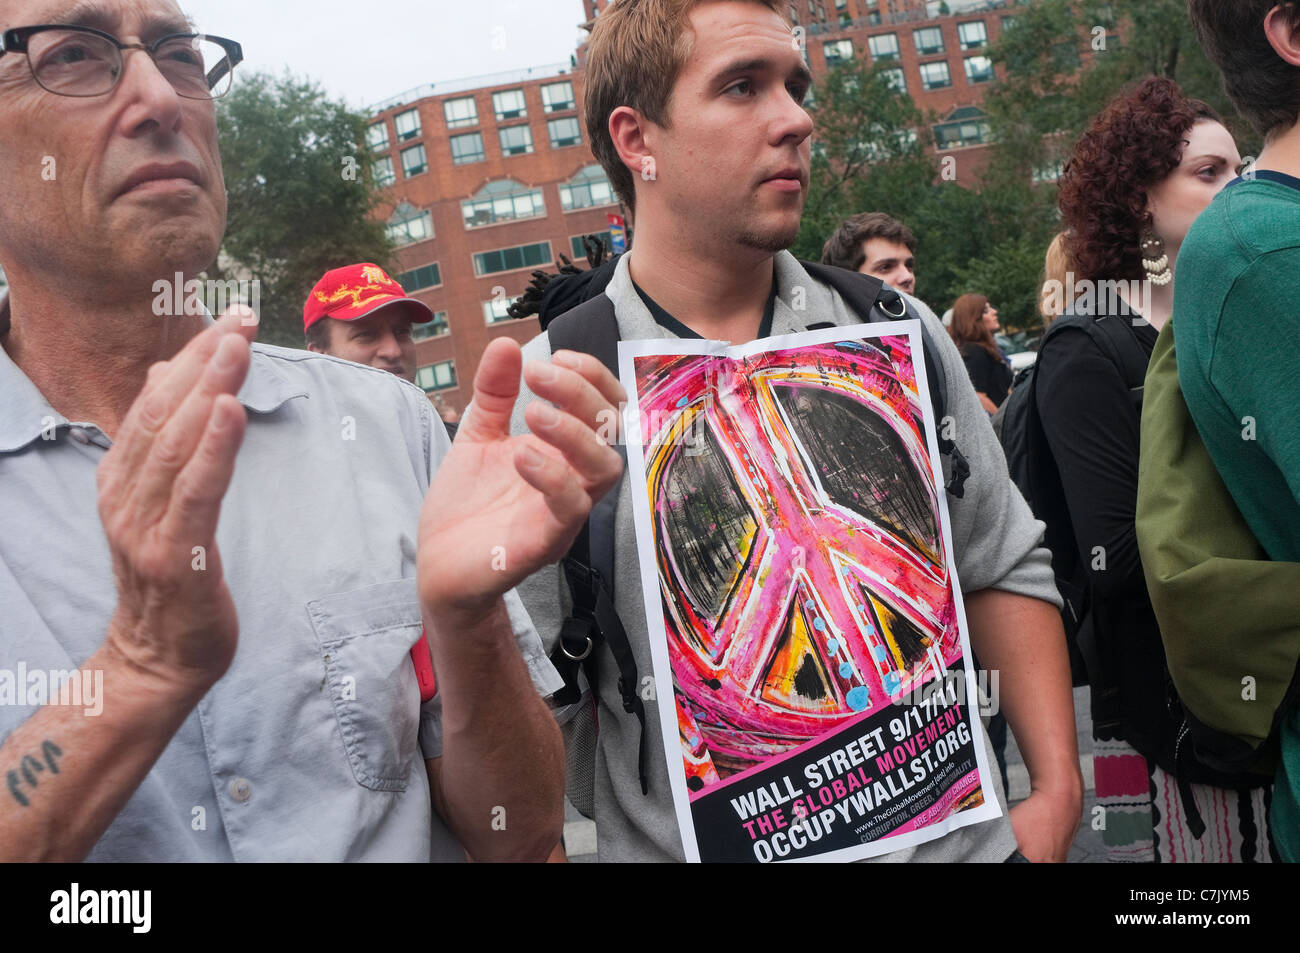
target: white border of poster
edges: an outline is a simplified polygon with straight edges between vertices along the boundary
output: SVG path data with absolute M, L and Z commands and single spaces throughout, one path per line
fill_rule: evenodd
M 623 418 L 640 572 L 656 685 L 674 686 L 654 544 L 641 426 L 640 400 L 636 387 L 635 358 L 646 356 L 693 355 L 742 359 L 766 352 L 839 342 L 905 337 L 909 342 L 940 521 L 940 533 L 956 610 L 966 687 L 975 686 L 968 627 L 952 543 L 952 532 L 938 444 L 935 415 L 930 402 L 919 320 L 908 320 L 840 326 L 761 339 L 737 347 L 714 341 L 678 339 L 653 339 L 619 342 L 619 377 L 629 396 Z M 1003 816 L 985 754 L 985 736 L 976 694 L 967 691 L 968 714 L 983 804 L 948 816 L 921 829 L 893 834 L 861 845 L 790 859 L 795 862 L 851 861 L 886 854 L 936 839 L 954 830 Z M 675 810 L 687 861 L 699 862 L 700 855 L 671 691 L 658 693 L 659 721 Z

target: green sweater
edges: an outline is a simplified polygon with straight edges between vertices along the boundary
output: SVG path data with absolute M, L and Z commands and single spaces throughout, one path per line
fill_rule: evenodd
M 1180 386 L 1188 407 L 1207 448 L 1245 520 L 1272 560 L 1300 562 L 1300 371 L 1296 359 L 1300 337 L 1300 179 L 1260 170 L 1253 181 L 1237 181 L 1220 193 L 1192 227 L 1178 256 L 1174 309 Z M 1282 761 L 1277 778 L 1271 822 L 1278 845 L 1287 861 L 1300 861 L 1300 711 L 1291 710 L 1282 723 Z M 1300 617 L 1300 593 L 1296 593 L 1296 614 Z

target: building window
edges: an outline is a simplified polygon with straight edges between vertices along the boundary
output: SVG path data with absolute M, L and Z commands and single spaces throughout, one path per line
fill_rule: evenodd
M 927 56 L 945 52 L 944 42 L 941 29 L 937 27 L 929 27 L 914 30 L 914 39 L 918 56 Z
M 987 45 L 987 29 L 984 21 L 980 20 L 958 24 L 958 33 L 961 49 L 966 50 L 981 48 Z
M 489 301 L 483 302 L 483 311 L 486 324 L 492 324 L 511 319 L 507 310 L 512 300 L 504 296 L 500 296 Z
M 481 133 L 476 132 L 449 137 L 453 165 L 465 164 L 486 160 L 485 152 Z
M 371 150 L 377 152 L 387 150 L 390 144 L 387 123 L 383 121 L 370 125 L 367 130 L 367 143 Z
M 933 127 L 936 147 L 940 149 L 958 148 L 986 143 L 990 141 L 990 129 L 985 112 L 975 107 L 962 107 L 955 110 L 948 116 L 946 121 Z
M 472 96 L 446 100 L 443 104 L 445 121 L 448 128 L 453 129 L 476 125 L 478 122 L 476 102 Z
M 536 243 L 474 254 L 473 259 L 475 274 L 479 277 L 526 267 L 535 267 L 548 264 L 552 259 L 549 242 Z
M 541 86 L 541 93 L 545 113 L 551 113 L 575 108 L 575 102 L 572 84 L 567 81 Z
M 454 359 L 423 367 L 417 369 L 416 383 L 427 392 L 439 391 L 457 386 L 457 379 Z
M 434 313 L 433 321 L 412 325 L 412 338 L 417 341 L 438 337 L 449 333 L 449 328 L 447 312 L 443 311 Z
M 606 253 L 612 252 L 612 238 L 610 232 L 607 230 L 602 232 L 576 235 L 571 237 L 571 259 L 575 261 L 581 261 L 586 259 L 587 253 L 583 243 L 583 238 L 589 234 L 600 239 L 603 243 Z
M 823 42 L 823 51 L 826 67 L 832 67 L 842 62 L 853 59 L 854 53 L 853 45 L 851 39 L 842 39 L 838 40 Z
M 900 67 L 883 70 L 882 74 L 889 85 L 895 92 L 903 95 L 907 95 L 907 88 L 904 70 Z
M 423 173 L 427 170 L 427 157 L 425 148 L 423 144 L 419 144 L 401 151 L 401 156 L 404 178 L 410 178 Z
M 421 133 L 421 124 L 418 109 L 412 109 L 396 115 L 394 119 L 397 136 L 399 141 L 407 141 L 419 137 Z
M 397 275 L 396 280 L 408 294 L 425 289 L 435 287 L 441 284 L 439 264 L 435 262 L 428 265 Z
M 928 91 L 951 86 L 951 81 L 948 63 L 944 61 L 920 64 L 920 71 L 923 88 Z
M 584 168 L 567 183 L 559 187 L 562 209 L 567 212 L 579 209 L 612 204 L 616 202 L 612 188 L 601 165 L 592 164 Z
M 575 116 L 547 121 L 551 147 L 558 148 L 580 145 L 582 141 L 579 121 Z
M 968 84 L 975 84 L 989 82 L 995 78 L 993 64 L 990 58 L 986 56 L 975 56 L 965 58 L 965 71 Z
M 500 144 L 503 155 L 508 156 L 522 155 L 534 152 L 530 126 L 522 125 L 503 128 L 499 130 Z
M 434 238 L 431 212 L 423 211 L 404 201 L 398 205 L 388 223 L 388 236 L 395 245 L 402 246 Z
M 510 221 L 545 216 L 546 212 L 543 194 L 540 189 L 530 189 L 511 180 L 500 180 L 489 183 L 471 198 L 462 202 L 462 213 L 466 229 Z
M 380 187 L 387 187 L 393 185 L 396 180 L 395 168 L 391 155 L 375 158 L 373 166 L 373 174 L 376 185 Z
M 493 93 L 493 103 L 496 117 L 498 121 L 520 118 L 526 116 L 526 106 L 523 89 L 516 89 Z
M 899 59 L 899 44 L 897 34 L 890 33 L 872 36 L 868 38 L 869 50 L 873 59 Z

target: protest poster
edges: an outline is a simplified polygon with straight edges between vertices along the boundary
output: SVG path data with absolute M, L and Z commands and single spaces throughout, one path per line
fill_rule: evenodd
M 688 861 L 857 860 L 910 846 L 1001 814 L 990 786 L 979 714 L 967 706 L 973 675 L 918 323 L 913 320 L 804 332 L 740 345 L 673 339 L 620 342 L 620 377 L 630 397 L 625 419 L 640 570 L 673 799 Z

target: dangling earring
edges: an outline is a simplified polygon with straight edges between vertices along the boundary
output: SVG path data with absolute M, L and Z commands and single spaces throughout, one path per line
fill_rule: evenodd
M 1140 245 L 1143 256 L 1142 265 L 1147 274 L 1148 278 L 1154 285 L 1161 286 L 1169 285 L 1173 278 L 1172 272 L 1169 267 L 1169 261 L 1165 252 L 1163 240 L 1152 231 L 1147 231 L 1142 238 Z

